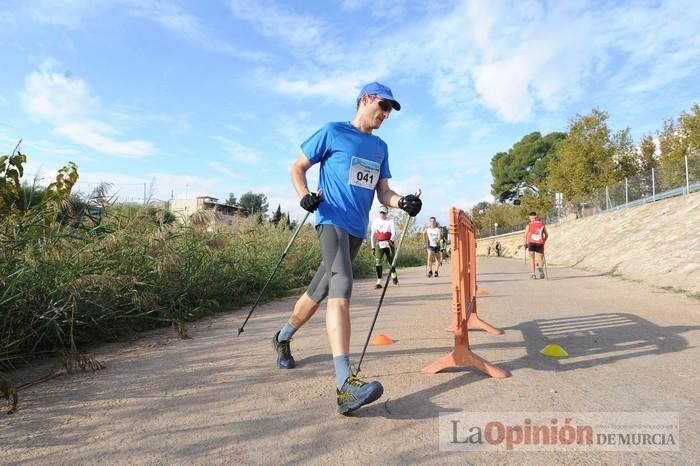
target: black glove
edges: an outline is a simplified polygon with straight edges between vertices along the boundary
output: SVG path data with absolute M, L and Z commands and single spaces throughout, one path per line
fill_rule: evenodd
M 422 201 L 416 196 L 411 194 L 401 198 L 398 204 L 399 208 L 407 212 L 409 216 L 414 217 L 421 211 L 422 205 Z
M 313 212 L 317 209 L 319 205 L 323 200 L 322 198 L 315 193 L 308 193 L 301 199 L 300 204 L 301 207 L 309 212 Z

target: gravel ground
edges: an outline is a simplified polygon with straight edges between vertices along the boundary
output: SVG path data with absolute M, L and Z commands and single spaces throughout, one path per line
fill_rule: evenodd
M 279 300 L 259 307 L 241 337 L 236 335 L 247 308 L 190 325 L 191 340 L 179 340 L 169 328 L 145 334 L 136 341 L 101 346 L 94 351 L 107 368 L 96 373 L 65 375 L 20 392 L 20 409 L 15 415 L 0 415 L 0 462 L 7 464 L 287 464 L 297 463 L 372 464 L 422 463 L 435 464 L 697 464 L 700 454 L 700 395 L 697 370 L 700 353 L 700 301 L 638 283 L 568 268 L 550 267 L 550 280 L 529 280 L 523 262 L 512 259 L 478 257 L 479 286 L 489 293 L 478 298 L 478 315 L 506 332 L 500 337 L 476 330 L 469 332 L 472 351 L 513 374 L 508 379 L 493 379 L 466 367 L 431 375 L 421 374 L 420 369 L 452 350 L 452 336 L 444 330 L 451 320 L 451 289 L 448 263 L 438 279 L 425 277 L 423 267 L 400 270 L 401 285 L 388 290 L 374 334 L 384 333 L 396 341 L 392 346 L 370 346 L 362 367 L 363 377 L 380 380 L 386 391 L 381 399 L 348 417 L 336 415 L 334 378 L 322 314 L 314 318 L 294 338 L 291 346 L 298 364 L 295 370 L 278 370 L 270 339 L 286 319 L 295 299 Z M 439 413 L 469 413 L 474 412 L 574 413 L 605 412 L 677 413 L 680 418 L 680 437 L 677 451 L 442 451 L 439 447 Z M 372 279 L 355 282 L 352 312 L 353 323 L 352 358 L 357 363 L 379 296 Z M 566 359 L 552 359 L 538 353 L 548 343 L 560 343 L 570 354 Z

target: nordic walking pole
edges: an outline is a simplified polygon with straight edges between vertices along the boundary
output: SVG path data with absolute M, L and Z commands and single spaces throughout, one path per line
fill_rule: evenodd
M 259 294 L 255 302 L 251 308 L 248 315 L 242 325 L 238 330 L 238 336 L 242 333 L 246 324 L 254 311 L 260 300 L 265 290 L 271 281 L 273 277 L 283 260 L 287 254 L 291 246 L 295 240 L 298 234 L 305 223 L 311 212 L 307 211 L 306 215 L 297 227 L 293 235 L 283 253 L 269 277 L 263 288 Z
M 384 297 L 389 284 L 391 273 L 388 273 L 377 308 L 375 312 L 371 326 L 359 361 L 354 374 L 356 376 L 359 374 L 362 362 L 368 346 L 374 326 L 375 326 Z M 406 233 L 413 217 L 409 216 L 404 227 L 397 247 L 393 259 L 390 270 L 396 266 L 398 255 L 400 250 Z M 420 189 L 419 189 L 416 194 L 419 198 L 422 193 Z

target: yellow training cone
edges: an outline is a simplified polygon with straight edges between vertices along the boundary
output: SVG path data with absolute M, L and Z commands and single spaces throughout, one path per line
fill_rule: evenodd
M 392 345 L 394 342 L 391 338 L 384 334 L 378 334 L 372 341 L 373 346 L 374 345 Z
M 540 353 L 546 356 L 555 357 L 565 357 L 569 354 L 564 350 L 564 348 L 559 345 L 555 344 L 549 344 L 540 351 Z

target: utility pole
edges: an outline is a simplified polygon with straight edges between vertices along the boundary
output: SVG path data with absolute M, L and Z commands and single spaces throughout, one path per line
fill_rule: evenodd
M 689 178 L 688 159 L 688 155 L 686 154 L 684 158 L 685 160 L 685 168 L 686 188 L 686 195 L 689 195 L 690 191 L 689 190 Z

